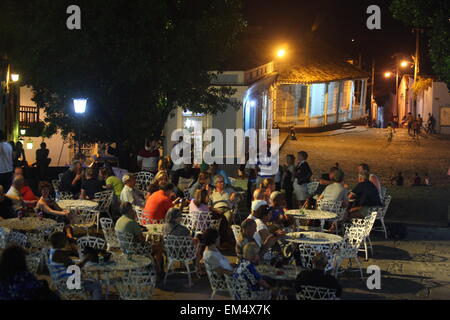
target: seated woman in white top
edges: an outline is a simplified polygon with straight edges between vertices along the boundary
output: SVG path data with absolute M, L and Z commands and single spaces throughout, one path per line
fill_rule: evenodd
M 198 211 L 204 212 L 208 212 L 210 211 L 209 204 L 210 201 L 209 192 L 207 189 L 199 189 L 195 191 L 194 199 L 191 200 L 189 206 L 189 211 L 190 213 L 195 212 L 200 212 Z
M 204 242 L 206 246 L 205 250 L 203 254 L 203 260 L 206 265 L 215 272 L 220 274 L 224 274 L 231 275 L 234 269 L 227 258 L 223 256 L 217 248 L 220 244 L 220 239 L 219 232 L 214 229 L 208 229 L 204 234 Z
M 254 238 L 259 247 L 263 246 L 262 245 L 271 234 L 266 223 L 270 221 L 272 214 L 266 201 L 262 200 L 256 200 L 258 201 L 253 201 L 252 206 L 252 213 L 248 218 L 255 221 L 257 227 L 255 235 L 254 233 Z M 284 233 L 281 229 L 274 232 L 276 236 L 282 236 Z

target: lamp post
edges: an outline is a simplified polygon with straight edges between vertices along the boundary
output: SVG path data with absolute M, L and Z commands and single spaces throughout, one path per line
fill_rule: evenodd
M 74 110 L 76 114 L 84 115 L 82 114 L 84 114 L 86 110 L 87 100 L 86 98 L 74 98 L 73 100 Z M 78 152 L 81 153 L 81 144 L 80 140 L 81 132 L 81 123 L 79 123 L 78 128 Z

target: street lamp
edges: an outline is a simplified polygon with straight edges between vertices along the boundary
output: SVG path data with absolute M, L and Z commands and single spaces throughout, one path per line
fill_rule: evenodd
M 28 140 L 26 146 L 27 144 L 27 149 L 30 150 L 34 149 L 33 148 L 33 141 L 30 139 Z
M 11 74 L 11 80 L 12 82 L 16 82 L 19 81 L 19 74 Z
M 281 58 L 285 56 L 286 54 L 286 50 L 282 48 L 283 49 L 279 49 L 277 52 L 277 57 Z
M 74 109 L 75 113 L 80 114 L 80 115 L 84 114 L 86 110 L 87 100 L 86 98 L 74 98 L 73 101 Z M 81 155 L 81 144 L 80 140 L 81 132 L 81 126 L 79 123 L 78 130 L 78 151 Z
M 26 129 L 20 129 L 20 132 L 21 136 L 25 136 L 26 132 Z
M 384 76 L 386 78 L 390 78 L 392 76 L 392 72 L 388 72 L 390 71 L 386 72 L 385 71 Z

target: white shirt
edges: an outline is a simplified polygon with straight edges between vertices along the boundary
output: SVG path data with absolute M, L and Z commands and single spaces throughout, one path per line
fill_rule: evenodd
M 140 199 L 139 194 L 139 192 L 126 185 L 125 185 L 121 192 L 120 199 L 121 202 L 128 202 L 132 204 L 132 205 L 136 205 L 142 207 L 144 206 L 143 199 Z
M 6 194 L 6 196 L 13 196 L 22 199 L 22 197 L 19 191 L 13 186 L 12 185 Z M 22 208 L 23 208 L 23 201 L 21 200 L 15 200 L 11 199 L 12 203 L 12 206 L 14 210 L 18 210 Z
M 259 233 L 260 230 L 268 230 L 267 226 L 261 219 L 257 218 L 252 215 L 250 215 L 249 218 L 250 219 L 254 220 L 256 223 L 257 229 L 254 235 L 254 239 L 257 243 L 260 248 L 262 245 L 262 241 L 261 237 Z
M 12 146 L 7 142 L 3 142 L 1 143 L 0 144 L 0 173 L 5 173 L 12 172 L 13 170 L 13 165 Z
M 222 255 L 219 251 L 214 251 L 206 249 L 203 255 L 203 259 L 213 270 L 219 267 L 226 270 L 233 271 L 233 268 L 227 258 Z

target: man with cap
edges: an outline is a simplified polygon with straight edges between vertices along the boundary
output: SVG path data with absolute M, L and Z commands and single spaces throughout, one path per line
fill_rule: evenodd
M 134 174 L 126 174 L 122 177 L 122 181 L 124 184 L 124 186 L 120 195 L 120 200 L 122 203 L 127 202 L 137 206 L 142 207 L 145 205 L 145 199 L 144 195 L 140 191 L 135 188 L 136 182 L 136 178 Z

